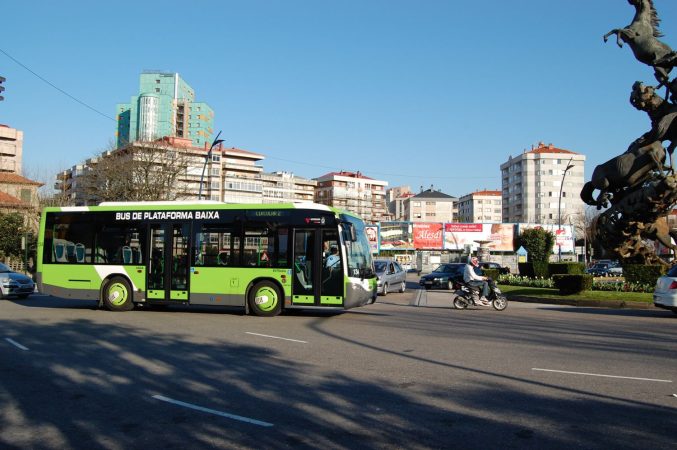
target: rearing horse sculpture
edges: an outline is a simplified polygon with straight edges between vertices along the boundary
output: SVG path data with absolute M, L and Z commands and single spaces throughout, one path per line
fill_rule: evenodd
M 668 74 L 677 62 L 675 54 L 669 46 L 658 39 L 663 36 L 658 27 L 660 21 L 652 0 L 628 0 L 629 4 L 635 7 L 636 13 L 630 25 L 621 29 L 613 29 L 604 36 L 605 43 L 611 34 L 616 34 L 618 47 L 622 47 L 624 42 L 630 46 L 637 60 L 654 68 L 656 77 L 661 87 L 669 81 Z

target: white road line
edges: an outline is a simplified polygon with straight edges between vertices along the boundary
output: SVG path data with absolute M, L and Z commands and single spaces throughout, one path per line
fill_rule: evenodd
M 5 338 L 6 341 L 18 348 L 22 350 L 26 351 L 30 350 L 28 348 L 22 345 L 10 338 Z
M 536 368 L 532 368 L 533 371 L 539 371 L 560 373 L 569 374 L 580 375 L 601 377 L 614 378 L 635 380 L 646 381 L 659 382 L 672 383 L 672 380 L 667 380 L 646 378 L 632 377 L 611 375 L 601 374 L 588 373 L 567 371 L 546 369 Z
M 272 427 L 274 424 L 241 416 L 219 411 L 199 406 L 158 395 L 153 395 L 153 398 L 176 405 L 181 406 L 199 411 L 208 413 L 231 419 L 265 427 Z
M 276 339 L 284 340 L 294 342 L 303 343 L 307 343 L 307 341 L 298 340 L 268 335 L 250 332 L 244 332 L 247 334 Z

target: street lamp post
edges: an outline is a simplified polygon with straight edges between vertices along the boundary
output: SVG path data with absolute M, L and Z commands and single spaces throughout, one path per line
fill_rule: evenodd
M 219 131 L 208 152 L 205 157 L 205 161 L 203 167 L 200 180 L 200 185 L 199 189 L 198 200 L 201 200 L 202 198 L 203 181 L 206 167 L 208 162 L 211 159 L 213 147 L 225 141 L 222 139 L 218 139 L 222 131 Z
M 567 166 L 564 170 L 561 183 L 559 195 L 558 208 L 558 226 L 557 233 L 561 233 L 561 202 L 564 182 L 567 172 L 575 166 L 571 164 L 573 157 L 572 157 L 567 164 Z M 561 245 L 558 245 L 558 262 L 561 262 Z M 556 237 L 557 239 L 557 234 Z

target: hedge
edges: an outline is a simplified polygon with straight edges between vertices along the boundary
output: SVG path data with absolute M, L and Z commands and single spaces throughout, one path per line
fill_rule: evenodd
M 592 289 L 593 280 L 593 276 L 588 274 L 557 274 L 552 277 L 555 286 L 559 291 L 560 295 L 569 295 L 579 293 L 583 291 Z
M 526 277 L 533 278 L 549 278 L 548 267 L 549 263 L 545 262 L 527 262 L 525 263 L 518 263 L 519 274 Z
M 623 274 L 626 282 L 633 283 L 655 285 L 658 278 L 668 272 L 668 267 L 661 265 L 650 265 L 628 264 L 623 264 Z
M 585 266 L 583 263 L 573 262 L 559 262 L 557 263 L 549 263 L 548 269 L 550 276 L 558 274 L 576 274 L 580 275 L 584 274 Z
M 485 276 L 489 277 L 493 280 L 497 281 L 499 279 L 500 271 L 497 269 L 483 269 L 482 271 Z

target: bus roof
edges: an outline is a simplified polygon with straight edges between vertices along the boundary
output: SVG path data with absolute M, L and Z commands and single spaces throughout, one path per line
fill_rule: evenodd
M 228 203 L 206 200 L 200 201 L 151 201 L 129 202 L 103 202 L 95 206 L 76 206 L 48 207 L 44 208 L 44 212 L 81 212 L 112 211 L 123 211 L 132 210 L 151 211 L 172 209 L 183 210 L 191 210 L 214 209 L 224 210 L 285 209 L 307 209 L 332 212 L 336 214 L 347 213 L 336 208 L 312 202 L 276 203 L 256 204 Z

